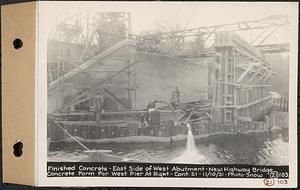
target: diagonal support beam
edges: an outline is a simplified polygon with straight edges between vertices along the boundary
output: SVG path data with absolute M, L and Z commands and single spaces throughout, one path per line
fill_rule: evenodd
M 261 42 L 257 44 L 259 45 L 263 44 L 266 40 L 270 38 L 270 36 L 280 27 L 278 26 L 274 28 L 264 39 L 260 41 Z
M 102 88 L 106 93 L 107 94 L 111 97 L 113 101 L 125 108 L 127 110 L 131 108 L 127 105 L 115 95 L 109 90 L 106 88 Z
M 71 106 L 75 106 L 90 99 L 93 98 L 89 96 L 87 97 L 86 97 L 75 102 L 70 105 Z
M 266 28 L 266 29 L 261 32 L 261 33 L 256 36 L 254 40 L 252 40 L 250 44 L 252 45 L 265 33 L 266 33 L 269 28 Z
M 99 60 L 101 60 L 105 58 L 117 50 L 126 45 L 130 45 L 134 44 L 134 42 L 125 40 L 122 40 L 111 47 L 107 49 L 98 55 L 97 55 L 86 62 L 76 67 L 72 70 L 59 78 L 55 81 L 51 82 L 48 86 L 48 92 L 55 88 L 58 84 L 60 81 L 64 80 L 64 81 L 69 79 L 73 77 L 79 73 L 86 70 L 89 67 L 99 62 Z
M 271 97 L 272 99 L 272 96 L 269 96 L 262 98 L 258 100 L 256 100 L 252 102 L 242 105 L 236 106 L 236 109 L 242 109 L 247 108 L 251 106 L 255 105 L 264 101 L 266 101 L 270 99 Z
M 90 95 L 89 93 L 91 92 L 86 92 L 82 94 L 77 96 L 71 100 L 72 101 L 64 105 L 62 109 L 63 109 L 64 112 L 68 110 L 70 106 L 74 105 L 78 105 L 76 104 L 83 102 L 82 100 L 85 100 L 83 101 L 88 100 L 85 98 L 89 97 L 90 99 Z
M 260 82 L 265 76 L 264 72 L 258 79 L 258 82 Z
M 267 81 L 272 75 L 272 73 L 270 73 L 263 81 L 263 83 Z
M 218 26 L 217 26 L 213 29 L 214 30 L 210 32 L 207 37 L 203 40 L 203 45 L 214 33 L 215 35 L 216 30 L 220 27 Z
M 249 80 L 250 84 L 258 74 L 260 71 L 256 71 L 258 72 L 255 72 Z
M 258 79 L 258 83 L 259 82 L 265 78 L 271 76 L 272 74 L 272 72 L 268 71 L 270 72 L 266 71 L 268 72 L 262 74 L 262 76 Z
M 250 65 L 242 74 L 239 78 L 238 77 L 237 83 L 239 83 L 244 79 L 254 66 L 255 65 Z
M 254 80 L 257 75 L 261 73 L 264 69 L 265 68 L 261 67 L 259 68 L 258 68 L 257 72 L 255 72 L 249 80 L 250 83 Z

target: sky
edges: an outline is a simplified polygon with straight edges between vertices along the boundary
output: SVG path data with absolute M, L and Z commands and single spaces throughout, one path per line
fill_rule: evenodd
M 296 3 L 272 2 L 274 3 L 241 2 L 237 3 L 227 2 L 216 3 L 210 2 L 186 2 L 188 3 L 180 2 L 91 2 L 51 2 L 41 2 L 40 15 L 47 20 L 48 31 L 50 32 L 50 26 L 52 26 L 60 19 L 66 16 L 71 16 L 80 13 L 84 14 L 88 13 L 92 14 L 96 12 L 117 11 L 127 11 L 131 13 L 132 32 L 138 34 L 143 31 L 156 29 L 157 23 L 175 23 L 175 20 L 185 26 L 185 28 L 192 28 L 204 26 L 239 22 L 243 21 L 260 19 L 272 15 L 295 15 L 298 8 Z M 270 39 L 270 43 L 281 43 L 289 41 L 289 30 L 282 28 L 277 31 Z

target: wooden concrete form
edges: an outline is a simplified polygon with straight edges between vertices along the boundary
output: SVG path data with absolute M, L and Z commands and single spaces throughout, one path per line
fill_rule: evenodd
M 269 93 L 271 89 L 271 85 L 269 81 L 272 73 L 270 64 L 265 61 L 263 55 L 256 49 L 236 34 L 229 32 L 225 32 L 216 34 L 215 45 L 214 47 L 218 55 L 219 55 L 217 59 L 219 66 L 219 70 L 217 70 L 217 76 L 216 85 L 214 93 L 213 106 L 213 123 L 231 123 L 238 126 L 244 122 L 255 120 L 262 120 L 268 109 L 271 105 L 271 97 Z
M 103 123 L 103 125 L 97 125 L 92 121 L 81 123 L 83 122 L 60 122 L 61 127 L 63 125 L 63 129 L 80 141 L 87 143 L 101 143 L 114 142 L 118 143 L 127 142 L 128 138 L 129 137 L 148 136 L 147 138 L 153 140 L 150 142 L 155 142 L 157 137 L 169 140 L 171 137 L 174 141 L 178 136 L 187 135 L 188 131 L 187 127 L 184 125 L 175 125 L 173 120 L 166 120 L 161 126 L 155 127 L 140 127 L 138 123 L 134 122 L 129 123 L 125 122 L 111 122 Z M 244 134 L 256 132 L 266 132 L 275 129 L 282 129 L 288 127 L 288 116 L 286 112 L 274 112 L 269 117 L 265 117 L 265 121 L 239 121 L 237 125 L 230 123 L 232 122 L 226 123 L 196 122 L 192 122 L 191 125 L 192 133 L 196 136 L 203 135 L 207 137 L 218 134 Z M 73 142 L 73 140 L 60 128 L 54 126 L 53 123 L 49 122 L 48 131 L 49 136 L 52 142 Z M 135 141 L 134 139 L 129 142 L 140 142 L 140 140 Z M 147 139 L 143 142 L 149 142 Z

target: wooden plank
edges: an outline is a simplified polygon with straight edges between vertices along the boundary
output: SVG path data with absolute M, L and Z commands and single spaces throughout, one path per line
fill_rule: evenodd
M 97 126 L 99 125 L 95 122 L 97 121 L 55 121 L 56 123 L 65 124 L 63 125 L 68 125 L 73 126 L 71 125 L 82 126 L 88 126 L 88 125 L 92 126 L 97 125 Z M 101 121 L 100 125 L 105 126 L 116 126 L 114 125 L 122 126 L 126 126 L 128 122 L 129 122 L 131 121 L 123 120 L 117 120 L 111 121 L 112 120 L 108 121 Z
M 90 99 L 91 99 L 91 97 L 88 97 L 84 98 L 75 102 L 70 105 L 70 106 L 74 106 L 79 104 Z
M 239 83 L 244 79 L 254 66 L 255 65 L 250 65 L 242 74 L 239 78 L 238 77 L 237 83 Z
M 268 96 L 266 97 L 265 97 L 255 101 L 242 105 L 236 106 L 237 109 L 241 109 L 249 107 L 253 105 L 255 105 L 262 102 L 267 100 L 271 98 L 272 98 L 272 96 Z
M 264 73 L 259 77 L 257 82 L 259 82 L 267 76 L 268 76 L 267 73 Z
M 204 113 L 207 115 L 212 121 L 212 119 L 211 115 L 206 112 Z
M 264 68 L 260 67 L 259 67 L 257 71 L 258 72 L 255 72 L 249 80 L 248 82 L 251 83 L 257 76 L 258 75 L 260 74 L 263 69 L 264 71 Z
M 121 115 L 134 114 L 136 113 L 140 114 L 148 112 L 144 110 L 126 110 L 124 111 L 120 111 L 108 112 L 104 112 L 103 115 Z M 54 116 L 78 116 L 91 115 L 95 114 L 92 112 L 72 112 L 74 113 L 60 114 L 51 114 Z
M 266 77 L 263 81 L 263 83 L 267 81 L 272 75 L 272 73 L 271 73 L 267 76 Z

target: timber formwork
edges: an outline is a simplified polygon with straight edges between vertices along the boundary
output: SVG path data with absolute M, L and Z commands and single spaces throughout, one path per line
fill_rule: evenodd
M 217 58 L 218 66 L 216 69 L 216 77 L 213 101 L 213 122 L 218 123 L 231 123 L 235 125 L 241 125 L 252 122 L 254 120 L 263 120 L 271 106 L 271 97 L 269 93 L 271 89 L 271 85 L 269 80 L 272 75 L 271 65 L 265 61 L 262 54 L 239 36 L 231 32 L 224 32 L 216 34 L 214 47 L 217 53 Z
M 208 135 L 228 133 L 269 130 L 274 123 L 283 123 L 280 118 L 277 122 L 275 117 L 264 118 L 273 107 L 278 111 L 288 111 L 288 101 L 284 99 L 272 100 L 270 93 L 271 87 L 269 79 L 272 75 L 271 65 L 266 62 L 262 53 L 267 53 L 288 51 L 288 44 L 278 46 L 278 44 L 253 46 L 251 45 L 259 36 L 250 44 L 232 31 L 260 29 L 283 25 L 287 23 L 263 23 L 259 26 L 251 25 L 259 21 L 248 21 L 245 28 L 241 28 L 239 24 L 219 25 L 147 36 L 136 36 L 131 34 L 130 13 L 101 13 L 96 16 L 95 23 L 86 27 L 88 34 L 80 45 L 57 42 L 48 43 L 49 47 L 59 44 L 60 48 L 48 57 L 48 91 L 48 123 L 48 136 L 56 142 L 69 137 L 66 133 L 86 139 L 102 139 L 144 135 L 148 136 L 169 137 L 187 133 L 186 123 L 190 122 L 194 135 Z M 150 126 L 144 126 L 141 119 L 145 111 L 146 103 L 154 99 L 167 99 L 176 83 L 183 94 L 195 90 L 201 90 L 208 94 L 209 105 L 197 105 L 202 101 L 197 101 L 203 92 L 197 91 L 191 95 L 181 96 L 181 100 L 190 106 L 176 104 L 176 111 L 162 108 L 150 122 Z M 109 101 L 105 107 L 101 124 L 94 122 L 94 113 L 90 108 L 92 98 L 99 89 Z M 200 42 L 194 50 L 183 51 L 185 47 L 185 37 L 196 36 L 199 32 L 207 36 L 199 36 Z M 167 48 L 160 47 L 159 44 L 168 40 L 172 41 L 171 46 L 174 50 L 162 56 Z M 216 38 L 213 48 L 205 49 L 204 43 L 211 38 Z M 115 32 L 110 30 L 120 25 L 120 31 L 115 39 L 110 38 Z M 188 75 L 192 80 L 178 80 L 175 78 L 182 78 Z M 207 82 L 207 85 L 194 85 Z M 168 71 L 173 75 L 167 75 Z M 203 70 L 208 71 L 205 75 Z M 262 39 L 263 43 L 267 38 Z

